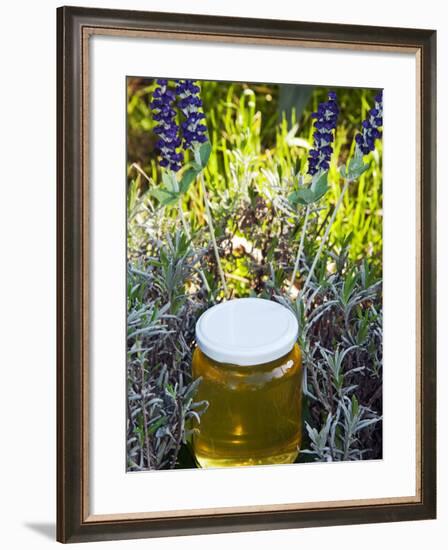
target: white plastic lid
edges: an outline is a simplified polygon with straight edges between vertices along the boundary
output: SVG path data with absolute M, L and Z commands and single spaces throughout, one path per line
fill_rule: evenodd
M 293 313 L 286 307 L 276 302 L 259 298 L 241 298 L 227 301 L 211 307 L 201 315 L 196 324 L 196 341 L 202 352 L 212 359 L 222 363 L 229 363 L 243 366 L 260 364 L 272 361 L 281 357 L 291 351 L 298 337 L 298 322 Z

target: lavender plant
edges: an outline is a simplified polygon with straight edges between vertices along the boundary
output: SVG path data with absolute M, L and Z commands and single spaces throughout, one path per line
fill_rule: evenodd
M 365 366 L 343 367 L 343 361 L 354 349 L 358 353 L 366 339 L 368 327 L 375 326 L 372 322 L 376 317 L 376 310 L 363 316 L 362 310 L 357 310 L 362 319 L 367 319 L 371 324 L 362 323 L 362 328 L 355 337 L 351 326 L 353 308 L 375 298 L 375 293 L 364 290 L 354 294 L 358 274 L 353 270 L 348 272 L 339 292 L 334 284 L 334 300 L 321 299 L 322 290 L 328 286 L 328 281 L 321 281 L 314 287 L 306 301 L 305 294 L 311 282 L 336 216 L 349 185 L 363 174 L 368 168 L 362 157 L 374 149 L 375 140 L 381 135 L 378 129 L 382 123 L 382 92 L 375 97 L 375 107 L 369 111 L 367 119 L 362 122 L 362 133 L 356 135 L 355 157 L 339 171 L 344 180 L 342 189 L 297 299 L 295 308 L 302 328 L 301 342 L 306 358 L 305 363 L 304 392 L 311 399 L 317 400 L 327 413 L 326 421 L 319 432 L 306 423 L 312 449 L 303 452 L 313 454 L 320 460 L 339 460 L 360 459 L 369 449 L 358 449 L 357 433 L 379 421 L 380 417 L 368 407 L 360 406 L 353 391 L 359 390 L 359 383 L 346 384 L 346 380 L 351 379 L 354 373 L 364 372 Z M 322 103 L 313 115 L 316 119 L 314 137 L 315 148 L 310 151 L 308 172 L 313 175 L 314 180 L 309 189 L 301 190 L 291 197 L 292 202 L 306 204 L 306 209 L 299 248 L 289 288 L 290 292 L 294 283 L 303 246 L 309 215 L 310 204 L 316 200 L 315 189 L 318 182 L 324 181 L 323 188 L 325 193 L 327 186 L 326 173 L 332 150 L 330 144 L 333 140 L 332 131 L 335 127 L 338 110 L 335 92 L 330 92 L 328 102 Z M 354 343 L 340 352 L 338 348 L 333 354 L 322 347 L 322 337 L 311 347 L 311 340 L 306 337 L 311 325 L 322 318 L 337 304 L 342 310 L 344 333 L 340 335 L 344 342 Z M 310 392 L 307 381 L 310 373 L 314 392 Z M 280 293 L 277 298 L 285 303 L 285 299 Z M 312 302 L 317 305 L 309 314 Z M 316 361 L 315 356 L 316 351 L 321 359 Z M 370 400 L 377 397 L 377 389 Z M 348 398 L 349 404 L 344 403 Z
M 381 457 L 381 442 L 377 424 L 381 422 L 382 404 L 382 319 L 381 315 L 382 299 L 381 281 L 371 275 L 368 264 L 365 260 L 357 269 L 348 267 L 346 251 L 342 250 L 340 254 L 334 256 L 338 270 L 330 275 L 322 269 L 320 278 L 313 276 L 310 285 L 313 296 L 313 303 L 308 309 L 300 297 L 293 299 L 273 283 L 273 298 L 292 310 L 299 322 L 300 332 L 299 344 L 302 350 L 304 367 L 303 392 L 306 399 L 305 422 L 307 441 L 301 451 L 300 460 L 306 460 L 307 455 L 311 460 L 325 461 L 354 460 Z
M 199 180 L 204 199 L 209 229 L 218 270 L 225 297 L 228 293 L 226 281 L 219 253 L 208 194 L 204 179 L 203 172 L 210 156 L 211 148 L 208 138 L 206 125 L 200 122 L 206 117 L 201 110 L 202 102 L 199 96 L 200 87 L 191 80 L 185 80 L 175 81 L 176 86 L 174 91 L 167 88 L 168 80 L 160 79 L 156 82 L 160 85 L 154 92 L 151 106 L 153 110 L 153 119 L 160 123 L 153 130 L 161 137 L 155 146 L 160 155 L 159 166 L 169 170 L 162 175 L 164 186 L 160 186 L 152 190 L 153 195 L 157 198 L 162 206 L 168 206 L 177 202 L 180 219 L 187 237 L 191 238 L 191 230 L 184 215 L 182 203 L 182 198 L 196 178 Z M 177 152 L 180 146 L 185 151 L 191 150 L 194 157 L 194 163 L 185 169 L 179 182 L 175 174 L 182 168 L 181 163 L 184 159 L 184 152 Z M 179 115 L 175 109 L 179 109 L 184 119 L 180 127 L 175 121 L 175 117 Z
M 312 118 L 316 119 L 314 123 L 315 131 L 313 136 L 314 140 L 314 148 L 310 150 L 308 161 L 308 174 L 315 175 L 320 171 L 324 171 L 328 170 L 331 157 L 333 150 L 331 145 L 334 140 L 334 131 L 336 128 L 339 111 L 336 92 L 332 91 L 328 95 L 328 101 L 320 103 L 317 111 L 312 114 Z
M 331 91 L 328 96 L 328 101 L 320 104 L 317 112 L 312 115 L 316 119 L 314 137 L 315 148 L 310 151 L 308 172 L 314 175 L 310 188 L 300 189 L 290 196 L 290 201 L 296 204 L 298 203 L 307 205 L 303 227 L 303 232 L 290 284 L 290 291 L 294 284 L 303 244 L 303 240 L 307 226 L 309 211 L 309 205 L 322 197 L 328 189 L 327 175 L 332 151 L 331 143 L 334 139 L 332 132 L 335 128 L 339 111 L 336 93 Z M 341 166 L 340 173 L 344 181 L 343 187 L 332 213 L 319 247 L 305 281 L 301 290 L 301 295 L 304 295 L 329 235 L 334 221 L 347 191 L 349 184 L 358 179 L 369 167 L 363 160 L 363 156 L 374 150 L 375 140 L 381 136 L 378 129 L 382 123 L 382 91 L 375 96 L 375 107 L 369 111 L 368 116 L 362 123 L 362 133 L 355 135 L 355 152 L 347 167 Z
M 320 200 L 325 194 L 328 189 L 327 174 L 329 168 L 329 164 L 333 150 L 331 145 L 334 140 L 334 132 L 336 127 L 339 111 L 339 107 L 337 103 L 337 94 L 332 90 L 328 95 L 328 101 L 320 103 L 316 112 L 312 113 L 312 117 L 316 119 L 314 123 L 314 148 L 310 150 L 308 160 L 308 174 L 313 176 L 310 187 L 301 187 L 294 193 L 290 195 L 290 201 L 294 204 L 306 204 L 305 220 L 303 224 L 299 248 L 296 258 L 289 288 L 291 290 L 295 282 L 300 259 L 302 253 L 309 216 L 310 210 L 310 205 Z M 322 239 L 322 247 L 325 240 L 326 239 Z M 310 271 L 311 274 L 313 267 Z
M 362 123 L 362 132 L 357 134 L 355 138 L 357 144 L 362 153 L 365 155 L 374 150 L 375 146 L 375 140 L 381 138 L 381 133 L 379 129 L 383 124 L 383 114 L 382 91 L 380 91 L 375 97 L 375 107 L 369 110 L 367 118 Z
M 128 383 L 127 445 L 128 470 L 172 468 L 176 467 L 181 446 L 186 443 L 207 407 L 207 402 L 195 402 L 194 397 L 201 379 L 192 381 L 190 367 L 195 320 L 207 303 L 206 296 L 200 292 L 186 295 L 184 287 L 186 280 L 199 286 L 200 282 L 196 268 L 198 258 L 184 235 L 177 233 L 165 236 L 166 245 L 157 240 L 149 240 L 150 254 L 141 258 L 139 263 L 129 264 L 127 281 L 128 289 L 128 360 L 127 365 Z
M 183 148 L 195 151 L 198 145 L 208 141 L 206 125 L 200 122 L 205 119 L 205 114 L 199 110 L 202 108 L 202 101 L 199 96 L 200 91 L 200 87 L 191 80 L 185 80 L 177 82 L 176 90 L 178 101 L 178 106 L 183 113 L 184 119 L 182 123 L 183 143 Z
M 225 296 L 228 297 L 228 292 L 225 275 L 222 266 L 215 234 L 209 198 L 203 174 L 203 170 L 206 166 L 211 152 L 211 147 L 207 135 L 207 129 L 206 125 L 201 123 L 205 116 L 200 110 L 202 106 L 202 102 L 199 96 L 200 87 L 191 80 L 185 80 L 178 83 L 176 89 L 179 98 L 178 105 L 181 110 L 185 120 L 182 122 L 183 140 L 183 145 L 185 149 L 190 149 L 193 153 L 195 164 L 194 170 L 196 170 L 203 194 L 207 217 L 207 221 L 209 228 L 217 265 Z
M 159 136 L 156 146 L 156 150 L 160 156 L 159 165 L 175 172 L 180 170 L 183 159 L 183 154 L 177 151 L 181 144 L 181 140 L 179 136 L 179 127 L 175 120 L 176 116 L 176 112 L 174 108 L 174 104 L 176 97 L 174 92 L 168 88 L 168 81 L 165 79 L 157 79 L 158 87 L 155 89 L 151 106 L 153 110 L 153 119 L 158 122 L 154 129 L 154 133 Z

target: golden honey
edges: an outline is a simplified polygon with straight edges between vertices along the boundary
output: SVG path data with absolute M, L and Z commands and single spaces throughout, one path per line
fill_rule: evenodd
M 246 364 L 242 365 L 220 362 L 208 357 L 198 346 L 194 351 L 192 367 L 194 378 L 203 377 L 195 400 L 206 400 L 209 404 L 207 411 L 202 415 L 198 431 L 193 436 L 193 449 L 198 464 L 203 468 L 292 463 L 297 458 L 301 441 L 302 426 L 301 413 L 301 391 L 302 371 L 300 350 L 296 342 L 289 352 L 274 360 L 254 365 Z

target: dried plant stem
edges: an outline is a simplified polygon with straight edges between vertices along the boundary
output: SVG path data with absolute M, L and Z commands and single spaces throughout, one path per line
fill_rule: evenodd
M 326 409 L 328 413 L 332 413 L 332 409 L 330 404 L 326 398 L 324 396 L 320 388 L 318 380 L 316 371 L 314 368 L 310 368 L 311 372 L 312 381 L 313 387 L 320 402 L 325 408 Z
M 155 186 L 154 182 L 145 172 L 137 163 L 133 163 L 130 168 L 133 168 L 140 174 L 153 186 Z M 150 198 L 148 196 L 148 203 L 153 213 L 154 211 L 155 213 L 155 208 Z
M 303 294 L 309 283 L 313 275 L 315 268 L 320 257 L 324 246 L 327 240 L 332 226 L 334 222 L 336 216 L 341 204 L 349 183 L 350 181 L 349 179 L 345 179 L 344 185 L 340 195 L 334 209 L 321 241 L 320 245 L 313 262 L 309 272 L 306 280 L 302 289 L 302 294 Z
M 199 173 L 199 179 L 202 191 L 204 197 L 204 201 L 206 210 L 206 216 L 211 236 L 212 243 L 216 260 L 219 273 L 222 283 L 224 291 L 225 297 L 228 297 L 228 290 L 224 274 L 221 263 L 217 244 L 215 234 L 212 218 L 208 194 L 205 184 L 204 177 L 202 172 Z
M 305 235 L 308 221 L 309 213 L 309 204 L 306 209 L 305 218 L 303 224 L 300 241 L 299 247 L 295 263 L 293 272 L 288 290 L 290 293 L 293 288 L 298 269 L 300 259 L 302 254 L 304 242 Z

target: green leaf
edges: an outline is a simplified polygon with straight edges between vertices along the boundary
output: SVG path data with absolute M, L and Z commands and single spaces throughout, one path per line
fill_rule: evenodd
M 179 186 L 176 177 L 175 173 L 171 171 L 163 171 L 162 174 L 162 181 L 166 189 L 170 192 L 178 192 L 179 190 Z
M 357 399 L 355 395 L 353 393 L 352 398 L 352 417 L 357 416 L 357 415 L 359 411 L 359 404 Z
M 306 205 L 310 204 L 315 201 L 315 196 L 312 190 L 308 188 L 301 188 L 289 195 L 288 199 L 291 204 L 295 205 L 299 204 Z
M 353 158 L 349 161 L 348 166 L 347 173 L 345 177 L 352 181 L 357 179 L 369 168 L 369 164 L 365 164 L 363 158 L 363 154 L 357 145 Z
M 149 427 L 147 431 L 148 431 L 148 435 L 151 435 L 156 432 L 158 428 L 166 424 L 166 418 L 162 417 L 157 420 L 151 425 Z
M 299 187 L 299 189 L 290 194 L 289 199 L 290 203 L 294 205 L 300 204 L 307 205 L 317 201 L 324 196 L 328 189 L 328 172 L 322 172 L 313 177 L 310 187 Z
M 166 206 L 171 205 L 177 202 L 180 195 L 181 194 L 173 192 L 161 187 L 151 189 L 151 195 L 155 197 L 159 202 L 161 206 Z
M 167 393 L 171 396 L 174 397 L 176 397 L 176 391 L 172 384 L 170 383 L 168 383 L 165 388 Z
M 342 296 L 344 305 L 347 305 L 351 297 L 359 276 L 359 272 L 353 267 L 346 275 L 342 290 Z
M 199 155 L 202 169 L 203 168 L 205 168 L 211 154 L 211 145 L 209 141 L 207 141 L 200 146 L 199 151 Z
M 341 250 L 347 248 L 353 239 L 354 235 L 353 231 L 349 231 L 351 232 L 344 236 L 341 242 Z
M 323 197 L 328 190 L 328 171 L 320 173 L 315 176 L 312 181 L 310 189 L 311 189 L 314 195 L 314 201 L 318 201 L 319 199 Z
M 192 183 L 196 178 L 198 174 L 198 171 L 193 168 L 189 168 L 191 169 L 186 170 L 183 175 L 181 179 L 179 189 L 180 187 L 180 193 L 183 194 L 187 192 L 189 188 Z

